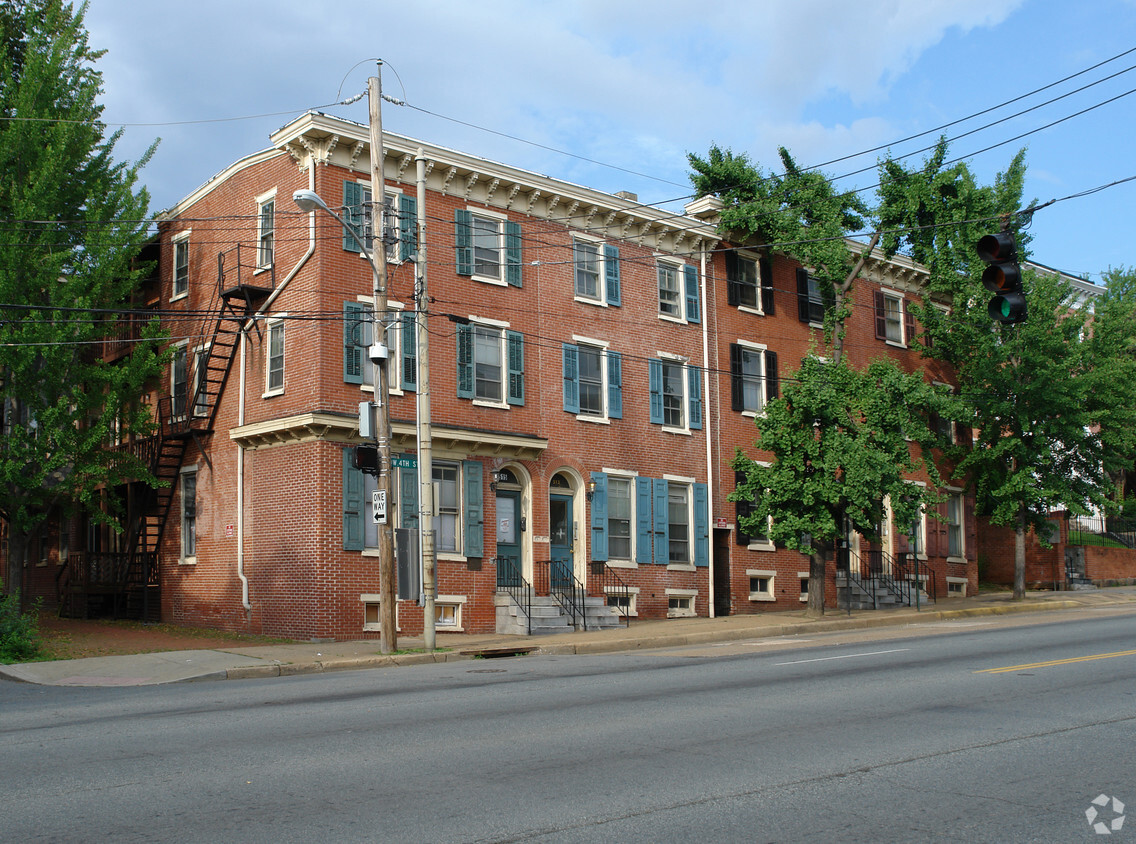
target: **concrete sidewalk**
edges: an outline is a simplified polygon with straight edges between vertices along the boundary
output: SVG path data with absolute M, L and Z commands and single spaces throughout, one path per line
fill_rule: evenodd
M 1013 603 L 1006 592 L 968 598 L 942 600 L 917 612 L 914 608 L 844 612 L 831 610 L 821 619 L 806 619 L 802 612 L 777 612 L 709 618 L 632 621 L 628 628 L 533 637 L 495 635 L 437 634 L 438 651 L 431 653 L 414 652 L 424 645 L 419 637 L 399 638 L 400 653 L 383 656 L 377 640 L 269 645 L 213 650 L 196 650 L 0 665 L 0 679 L 59 686 L 139 686 L 199 680 L 260 678 L 357 669 L 414 665 L 530 653 L 553 654 L 596 654 L 883 627 L 992 615 L 1095 607 L 1136 603 L 1136 587 L 1116 587 L 1089 591 L 1029 592 L 1023 602 Z

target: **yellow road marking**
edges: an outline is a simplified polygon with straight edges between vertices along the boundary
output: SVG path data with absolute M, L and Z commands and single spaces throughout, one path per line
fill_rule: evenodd
M 980 670 L 973 673 L 1005 673 L 1027 669 L 1040 668 L 1118 657 L 1136 655 L 1136 649 L 1123 651 L 1076 657 L 1004 667 Z

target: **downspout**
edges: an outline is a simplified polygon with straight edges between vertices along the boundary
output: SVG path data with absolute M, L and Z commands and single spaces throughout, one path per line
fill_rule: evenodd
M 244 569 L 244 446 L 238 443 L 237 468 L 237 575 L 241 582 L 242 605 L 247 612 L 252 610 L 249 596 L 249 581 Z M 305 253 L 285 278 L 253 316 L 254 320 L 262 318 L 283 290 L 305 265 L 315 252 L 315 214 L 309 214 L 309 246 Z M 246 392 L 247 329 L 241 332 L 240 343 L 240 368 L 238 402 L 238 427 L 245 425 Z M 314 162 L 309 163 L 309 189 L 314 190 Z
M 707 286 L 707 253 L 705 247 L 701 251 L 700 260 L 702 324 L 703 366 L 706 397 L 705 402 L 705 422 L 707 473 L 707 524 L 709 549 L 707 549 L 708 563 L 708 613 L 710 618 L 715 618 L 715 594 L 713 554 L 713 532 L 712 515 L 715 511 L 714 505 L 715 485 L 713 442 L 714 433 L 710 421 L 711 406 L 710 399 L 709 323 L 711 315 L 708 307 Z

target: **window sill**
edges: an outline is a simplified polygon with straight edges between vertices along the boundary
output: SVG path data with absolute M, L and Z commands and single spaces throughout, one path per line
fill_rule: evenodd
M 273 390 L 262 394 L 262 398 L 265 399 L 271 398 L 276 396 L 283 395 L 285 391 L 282 387 L 279 389 Z
M 738 305 L 737 307 L 739 312 L 747 313 L 759 316 L 765 316 L 764 311 L 756 307 L 745 305 Z
M 262 273 L 270 272 L 274 268 L 274 264 L 270 263 L 263 265 L 259 266 L 254 270 L 253 275 L 255 276 Z
M 774 552 L 777 550 L 775 544 L 768 542 L 750 542 L 747 547 L 747 550 L 765 552 Z
M 479 275 L 472 275 L 468 277 L 474 281 L 500 287 L 507 287 L 508 285 L 506 281 L 502 279 Z
M 610 418 L 603 416 L 577 414 L 576 419 L 581 422 L 605 425 L 610 425 Z
M 693 572 L 697 571 L 697 567 L 692 564 L 667 564 L 667 571 L 674 571 Z
M 179 558 L 178 563 L 179 566 L 195 566 L 197 561 L 196 559 L 196 555 L 191 556 Z
M 902 341 L 898 341 L 890 339 L 886 339 L 884 344 L 891 346 L 895 348 L 904 349 L 908 348 L 907 344 L 903 343 Z
M 687 320 L 681 317 L 660 313 L 659 312 L 658 318 L 663 321 L 670 322 L 676 324 L 683 325 L 687 324 Z
M 170 304 L 171 303 L 185 299 L 187 299 L 189 294 L 188 290 L 183 292 L 172 294 L 169 300 Z
M 691 430 L 687 428 L 681 428 L 663 425 L 663 429 L 664 433 L 687 436 L 691 436 L 692 434 Z
M 471 399 L 473 406 L 487 408 L 508 410 L 510 406 L 507 402 L 498 402 L 481 399 Z
M 607 302 L 598 298 L 592 298 L 577 294 L 573 297 L 575 302 L 582 304 L 605 308 L 609 306 Z
M 626 569 L 634 569 L 638 568 L 638 563 L 630 560 L 606 560 L 606 565 L 611 568 Z
M 767 593 L 749 593 L 749 601 L 754 602 L 776 602 L 776 596 Z M 807 601 L 807 596 L 805 598 Z

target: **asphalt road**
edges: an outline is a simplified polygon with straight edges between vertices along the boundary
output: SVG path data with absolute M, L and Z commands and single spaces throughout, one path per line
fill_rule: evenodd
M 1136 614 L 1114 612 L 1035 626 L 976 626 L 922 636 L 918 630 L 788 643 L 775 641 L 607 656 L 529 657 L 251 681 L 128 688 L 70 688 L 0 684 L 0 837 L 14 841 L 848 841 L 1136 841 L 1136 823 L 1119 804 L 1136 804 Z M 1096 833 L 1085 813 L 1091 808 L 1110 836 Z

